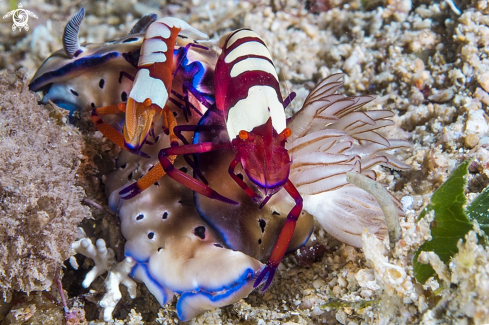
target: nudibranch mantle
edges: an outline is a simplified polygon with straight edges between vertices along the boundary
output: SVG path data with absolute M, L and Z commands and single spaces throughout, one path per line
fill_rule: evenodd
M 30 90 L 43 92 L 42 102 L 47 103 L 49 99 L 59 106 L 72 112 L 88 106 L 106 106 L 115 102 L 127 100 L 127 96 L 131 90 L 139 56 L 140 47 L 144 36 L 140 35 L 130 35 L 116 41 L 100 44 L 86 44 L 82 46 L 83 51 L 78 56 L 69 58 L 63 49 L 55 52 L 49 57 L 37 71 L 29 85 Z

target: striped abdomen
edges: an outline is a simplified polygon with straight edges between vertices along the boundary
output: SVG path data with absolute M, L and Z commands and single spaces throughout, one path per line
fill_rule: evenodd
M 240 130 L 251 131 L 253 128 L 265 124 L 271 116 L 273 127 L 277 133 L 283 132 L 286 125 L 286 119 L 276 71 L 269 51 L 260 37 L 254 32 L 248 29 L 241 29 L 224 36 L 220 41 L 222 50 L 215 72 L 216 102 L 218 109 L 225 111 L 227 129 L 230 139 L 237 137 Z
M 136 75 L 133 88 L 128 96 L 141 104 L 146 98 L 150 98 L 153 103 L 163 108 L 168 98 L 168 93 L 171 86 L 172 78 L 173 56 L 173 49 L 175 45 L 176 38 L 181 28 L 171 27 L 161 21 L 165 18 L 152 23 L 145 34 L 145 38 L 141 47 L 141 54 L 138 65 L 138 71 Z
M 207 35 L 199 31 L 180 19 L 171 17 L 164 17 L 151 24 L 146 31 L 145 38 L 141 47 L 141 55 L 139 59 L 138 72 L 135 78 L 134 85 L 129 97 L 140 103 L 144 102 L 145 98 L 150 98 L 153 104 L 157 104 L 161 108 L 163 108 L 168 98 L 168 92 L 171 88 L 172 79 L 173 57 L 173 51 L 177 36 L 180 35 L 196 39 L 208 39 Z

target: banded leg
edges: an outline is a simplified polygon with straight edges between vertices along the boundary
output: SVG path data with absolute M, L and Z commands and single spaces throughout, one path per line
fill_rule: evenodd
M 203 105 L 208 109 L 209 109 L 213 106 L 202 93 L 197 90 L 190 82 L 186 81 L 187 82 L 184 82 L 182 86 L 182 90 L 184 94 L 184 101 L 186 108 L 190 107 L 192 108 L 201 116 L 203 115 L 194 105 L 190 103 L 189 98 L 189 93 L 190 93 Z M 189 110 L 189 115 L 190 113 L 190 108 Z
M 207 99 L 204 94 L 200 93 L 197 89 L 194 88 L 190 82 L 187 81 L 186 80 L 182 86 L 182 90 L 184 94 L 182 95 L 173 90 L 170 92 L 177 98 L 170 97 L 170 101 L 182 110 L 187 122 L 188 120 L 188 116 L 191 116 L 191 110 L 195 111 L 200 117 L 204 114 L 189 101 L 189 92 L 201 103 L 209 110 L 213 105 Z M 180 100 L 183 104 L 179 102 Z
M 195 132 L 197 128 L 197 125 L 182 125 L 184 126 L 179 126 L 175 128 L 175 135 L 181 140 L 184 145 L 189 145 L 189 143 L 185 137 L 181 134 L 181 132 L 186 131 Z M 193 170 L 205 185 L 208 185 L 208 182 L 189 155 L 183 155 L 184 158 L 187 163 Z
M 133 82 L 135 78 L 131 75 L 128 73 L 124 71 L 121 71 L 119 77 L 118 81 L 119 81 L 120 84 L 122 82 L 122 78 L 124 77 Z M 137 67 L 138 66 L 134 67 L 137 68 Z
M 296 93 L 294 92 L 292 92 L 284 99 L 283 104 L 284 108 L 287 108 L 288 106 L 291 102 L 296 96 Z
M 268 288 L 272 281 L 277 268 L 286 252 L 295 229 L 296 223 L 302 210 L 303 200 L 301 196 L 289 179 L 283 187 L 295 201 L 295 205 L 289 213 L 276 242 L 271 255 L 265 267 L 257 279 L 254 284 L 255 288 L 261 284 L 265 279 L 267 279 L 265 284 L 261 291 L 263 291 Z

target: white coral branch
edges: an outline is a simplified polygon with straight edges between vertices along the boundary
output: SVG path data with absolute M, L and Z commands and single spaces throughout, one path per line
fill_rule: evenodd
M 364 254 L 366 259 L 373 268 L 377 283 L 386 291 L 388 295 L 392 295 L 403 292 L 406 296 L 410 296 L 409 292 L 415 292 L 416 290 L 414 286 L 412 277 L 406 273 L 405 268 L 398 260 L 393 259 L 390 261 L 387 255 L 386 247 L 374 234 L 370 233 L 367 228 L 363 233 L 362 237 Z M 357 274 L 357 277 L 362 277 L 362 274 Z
M 83 237 L 72 244 L 72 249 L 75 253 L 79 253 L 94 260 L 95 265 L 87 274 L 82 284 L 83 287 L 88 288 L 93 281 L 99 276 L 106 272 L 109 272 L 105 282 L 106 292 L 99 304 L 103 309 L 102 313 L 104 321 L 111 321 L 113 312 L 115 307 L 122 297 L 119 287 L 121 283 L 126 286 L 130 296 L 133 300 L 136 296 L 136 282 L 129 277 L 131 270 L 135 263 L 133 259 L 129 257 L 122 261 L 117 263 L 114 257 L 114 252 L 111 248 L 107 248 L 104 239 L 97 239 L 95 246 L 80 227 L 79 229 L 80 233 Z M 75 257 L 70 257 L 70 263 L 76 270 L 78 267 Z
M 93 281 L 100 275 L 101 275 L 107 271 L 115 262 L 113 249 L 107 249 L 104 239 L 99 239 L 96 241 L 96 245 L 93 245 L 91 240 L 88 238 L 84 238 L 76 241 L 72 244 L 72 248 L 74 251 L 92 259 L 94 261 L 95 265 L 87 274 L 82 284 L 83 288 L 88 288 Z
M 103 317 L 104 321 L 108 322 L 112 320 L 112 314 L 115 307 L 122 297 L 122 295 L 119 289 L 119 284 L 121 283 L 126 286 L 132 300 L 136 297 L 136 283 L 128 276 L 135 262 L 131 257 L 127 257 L 126 259 L 116 264 L 109 272 L 109 274 L 105 282 L 106 293 L 98 304 L 103 308 Z

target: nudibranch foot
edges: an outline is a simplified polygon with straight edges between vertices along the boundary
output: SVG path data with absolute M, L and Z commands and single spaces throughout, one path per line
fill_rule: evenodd
M 173 291 L 159 284 L 151 275 L 147 267 L 147 264 L 143 263 L 136 263 L 132 269 L 130 274 L 132 278 L 136 280 L 145 284 L 147 288 L 160 304 L 162 306 L 169 302 L 174 295 Z
M 203 263 L 200 258 L 196 261 L 186 261 L 190 264 L 185 266 L 190 271 L 184 271 L 180 276 L 171 273 L 173 268 L 169 266 L 169 273 L 161 261 L 137 263 L 132 269 L 131 276 L 135 279 L 144 283 L 162 306 L 171 301 L 174 295 L 179 295 L 176 307 L 178 318 L 182 321 L 186 321 L 206 311 L 232 304 L 249 295 L 253 289 L 253 281 L 258 271 L 262 268 L 262 264 L 244 254 L 223 248 L 219 248 L 225 258 L 230 258 L 226 264 L 215 264 Z M 213 255 L 202 254 L 202 257 L 212 258 Z M 201 268 L 193 268 L 201 264 Z M 177 270 L 183 271 L 178 267 Z
M 206 311 L 232 304 L 247 296 L 253 289 L 253 277 L 255 273 L 249 270 L 244 273 L 244 278 L 237 282 L 231 287 L 221 291 L 205 291 L 201 290 L 196 292 L 186 292 L 181 295 L 176 306 L 178 318 L 183 321 L 187 321 L 196 316 Z

